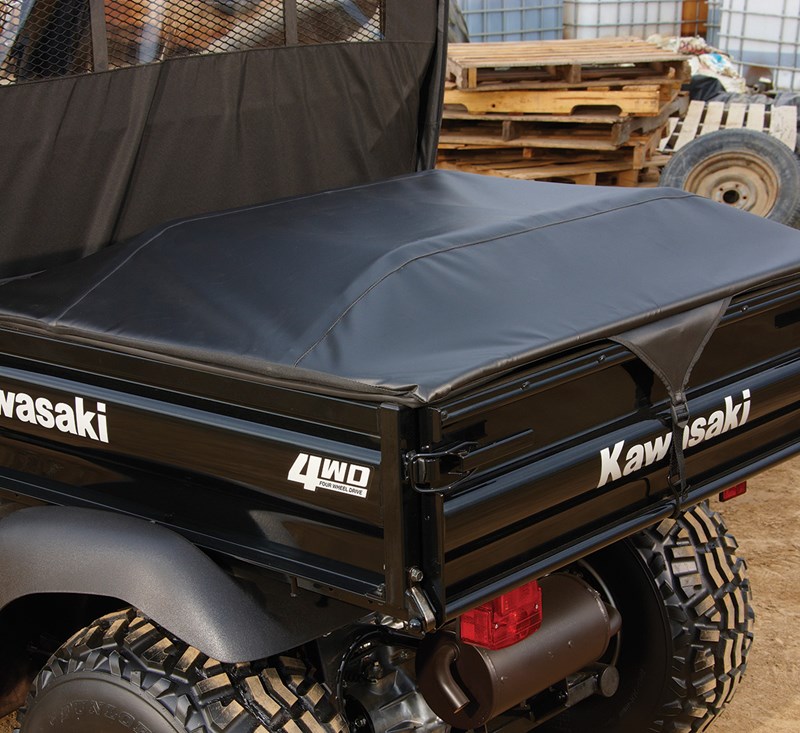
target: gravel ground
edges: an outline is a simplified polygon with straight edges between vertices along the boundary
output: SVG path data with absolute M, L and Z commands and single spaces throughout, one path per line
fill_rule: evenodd
M 749 482 L 748 493 L 732 502 L 714 507 L 721 511 L 739 543 L 741 554 L 747 559 L 756 610 L 755 642 L 749 658 L 748 671 L 736 697 L 711 728 L 712 733 L 797 733 L 800 719 L 800 458 L 771 470 Z M 12 719 L 0 719 L 0 733 L 10 733 L 13 728 Z

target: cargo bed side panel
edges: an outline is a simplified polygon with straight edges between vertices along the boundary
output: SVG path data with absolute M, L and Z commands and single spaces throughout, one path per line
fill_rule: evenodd
M 26 368 L 20 360 L 8 360 L 0 369 L 0 489 L 17 500 L 103 508 L 140 516 L 171 527 L 203 547 L 251 562 L 332 594 L 340 594 L 363 605 L 397 602 L 402 608 L 402 588 L 393 588 L 393 598 L 387 598 L 387 553 L 384 513 L 391 506 L 394 518 L 400 517 L 398 410 L 375 406 L 350 410 L 344 401 L 339 406 L 340 422 L 312 422 L 289 415 L 236 404 L 235 388 L 229 400 L 212 400 L 173 393 L 165 400 L 163 391 L 122 383 L 115 390 L 107 378 L 101 387 L 88 378 L 80 381 Z M 393 540 L 391 564 L 404 564 L 402 536 Z M 384 473 L 391 464 L 397 469 L 386 490 Z M 328 404 L 319 406 L 318 414 L 337 414 Z M 388 434 L 391 445 L 381 439 L 381 430 Z M 397 527 L 392 525 L 387 534 L 397 537 Z
M 428 476 L 445 488 L 438 504 L 444 535 L 441 558 L 447 613 L 451 616 L 531 574 L 543 571 L 672 512 L 677 500 L 668 480 L 673 444 L 667 390 L 647 366 L 623 348 L 606 342 L 533 369 L 428 411 L 425 433 L 439 456 L 439 473 L 429 466 Z M 689 485 L 686 502 L 697 501 L 722 488 L 725 481 L 750 474 L 797 452 L 800 430 L 800 287 L 794 282 L 736 299 L 710 340 L 689 382 L 689 423 L 681 433 Z

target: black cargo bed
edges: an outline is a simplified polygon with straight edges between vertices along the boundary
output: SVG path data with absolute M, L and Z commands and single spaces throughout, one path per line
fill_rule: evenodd
M 106 508 L 163 523 L 222 556 L 264 568 L 334 597 L 408 618 L 407 568 L 421 567 L 426 591 L 442 619 L 673 513 L 677 498 L 668 486 L 671 399 L 675 398 L 651 367 L 688 374 L 687 503 L 798 452 L 800 432 L 800 245 L 795 231 L 676 191 L 601 191 L 549 184 L 531 185 L 436 172 L 169 225 L 131 244 L 0 287 L 0 482 L 18 500 Z M 54 423 L 58 403 L 84 424 Z M 623 346 L 649 347 L 650 366 Z

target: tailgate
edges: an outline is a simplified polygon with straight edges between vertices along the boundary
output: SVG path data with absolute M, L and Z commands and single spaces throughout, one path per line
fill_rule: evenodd
M 425 411 L 421 427 L 424 446 L 410 462 L 410 473 L 418 491 L 429 494 L 430 510 L 442 538 L 428 570 L 435 573 L 441 565 L 441 602 L 449 618 L 534 574 L 540 574 L 661 519 L 674 511 L 675 498 L 668 482 L 672 436 L 668 392 L 650 368 L 622 346 L 605 341 L 540 364 Z M 800 425 L 800 281 L 790 281 L 734 298 L 693 370 L 688 389 L 689 422 L 683 432 L 689 503 L 698 501 L 798 451 Z

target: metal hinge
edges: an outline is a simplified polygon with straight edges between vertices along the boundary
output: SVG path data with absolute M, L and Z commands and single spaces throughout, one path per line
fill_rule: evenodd
M 408 570 L 408 578 L 409 586 L 405 593 L 407 601 L 407 607 L 412 615 L 409 624 L 410 630 L 423 632 L 432 631 L 436 626 L 436 615 L 433 607 L 420 584 L 423 578 L 423 573 L 419 568 L 413 567 Z

